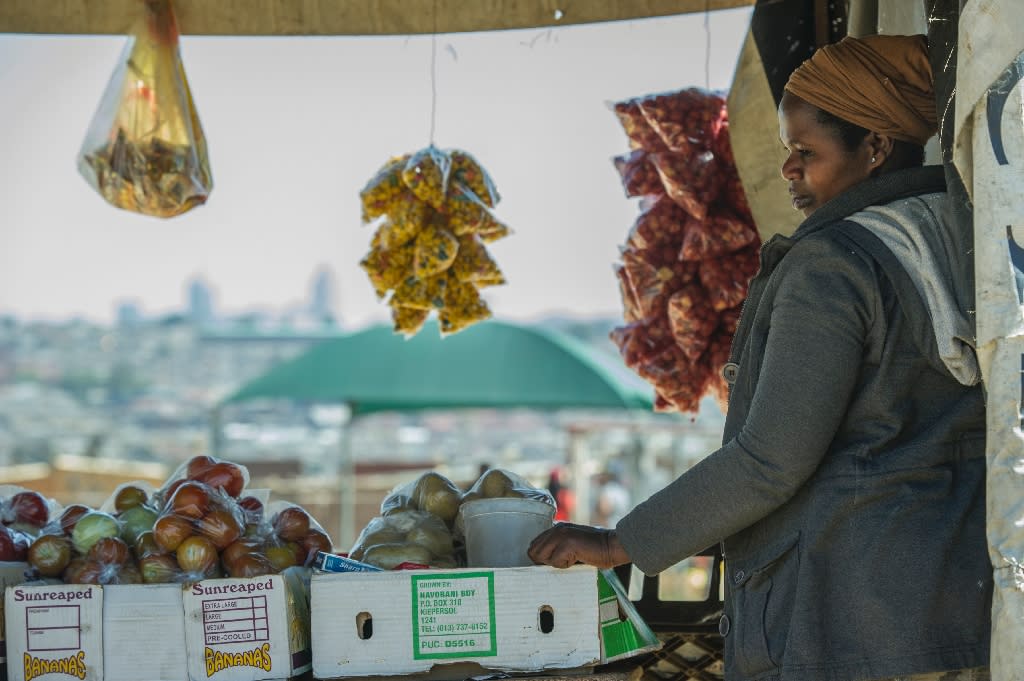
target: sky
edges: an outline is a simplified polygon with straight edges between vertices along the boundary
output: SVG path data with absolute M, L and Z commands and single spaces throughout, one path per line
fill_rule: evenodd
M 58 320 L 76 317 L 109 323 L 121 302 L 133 302 L 147 316 L 184 309 L 188 282 L 199 277 L 212 288 L 218 313 L 285 308 L 307 298 L 315 271 L 325 267 L 334 275 L 336 310 L 344 327 L 354 329 L 390 318 L 359 265 L 373 232 L 360 221 L 358 192 L 390 156 L 418 150 L 430 144 L 432 40 L 429 36 L 267 38 L 183 37 L 180 50 L 209 148 L 215 187 L 205 205 L 166 221 L 119 210 L 104 202 L 76 171 L 76 154 L 127 39 L 107 36 L 31 36 L 0 34 L 0 93 L 0 313 L 27 319 Z M 488 246 L 509 284 L 483 291 L 496 318 L 529 322 L 556 314 L 587 318 L 622 315 L 613 265 L 637 212 L 636 200 L 626 198 L 610 158 L 628 151 L 627 140 L 608 102 L 692 86 L 728 89 L 751 14 L 748 8 L 663 18 L 547 29 L 437 36 L 435 145 L 469 151 L 490 173 L 503 197 L 495 212 L 515 233 Z

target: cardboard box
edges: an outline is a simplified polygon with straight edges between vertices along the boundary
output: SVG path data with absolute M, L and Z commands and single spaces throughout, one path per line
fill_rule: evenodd
M 315 573 L 312 578 L 311 597 L 313 644 L 313 676 L 319 679 L 349 677 L 421 674 L 436 678 L 460 679 L 484 671 L 526 672 L 587 667 L 657 648 L 661 644 L 637 616 L 633 628 L 621 627 L 620 609 L 610 601 L 602 608 L 598 589 L 602 575 L 594 568 L 579 566 L 562 571 L 547 567 L 398 571 L 375 573 Z M 614 637 L 606 652 L 603 643 L 606 636 Z M 609 586 L 610 598 L 617 603 L 616 595 Z
M 188 677 L 183 605 L 182 584 L 149 584 L 145 585 L 110 585 L 103 587 L 103 623 L 104 681 L 185 681 Z
M 598 577 L 598 585 L 601 631 L 602 663 L 607 663 L 631 657 L 660 648 L 661 643 L 654 631 L 646 624 L 629 598 L 627 592 L 613 570 L 600 570 Z
M 209 579 L 187 586 L 183 592 L 185 638 L 188 652 L 188 677 L 193 681 L 255 681 L 265 679 L 284 679 L 309 671 L 311 664 L 308 588 L 309 570 L 291 568 L 280 574 L 246 579 Z
M 30 567 L 24 562 L 6 562 L 0 561 L 0 595 L 9 587 L 26 582 L 25 572 Z M 4 598 L 0 598 L 0 679 L 7 679 L 7 663 L 6 640 L 4 621 Z
M 104 681 L 103 646 L 103 588 L 98 586 L 86 585 L 24 585 L 8 586 L 5 593 L 5 618 L 9 661 L 7 677 L 9 681 L 32 681 L 43 676 L 73 677 L 83 681 Z

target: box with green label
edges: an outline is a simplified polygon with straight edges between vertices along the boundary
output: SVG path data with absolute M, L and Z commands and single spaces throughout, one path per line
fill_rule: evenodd
M 535 567 L 313 574 L 311 588 L 311 622 L 314 678 L 322 679 L 352 677 L 427 674 L 433 679 L 466 678 L 480 671 L 525 672 L 590 667 L 656 649 L 661 644 L 631 606 L 612 572 L 581 566 L 563 570 Z

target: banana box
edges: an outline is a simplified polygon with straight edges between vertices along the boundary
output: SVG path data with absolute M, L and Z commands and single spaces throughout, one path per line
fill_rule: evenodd
M 103 619 L 104 681 L 185 681 L 187 676 L 182 584 L 145 584 L 141 585 L 108 585 L 103 587 Z
M 192 681 L 257 681 L 265 679 L 286 679 L 307 672 L 311 666 L 309 603 L 309 569 L 289 568 L 280 574 L 249 578 L 229 578 L 204 580 L 184 587 L 183 598 L 188 677 Z
M 26 581 L 25 574 L 29 567 L 26 562 L 0 562 L 0 594 L 9 586 L 20 584 Z M 0 597 L 0 679 L 5 679 L 7 672 L 7 663 L 4 628 L 4 599 Z
M 66 681 L 69 677 L 83 681 L 104 681 L 103 620 L 103 588 L 98 586 L 31 583 L 9 586 L 5 590 L 6 647 L 9 661 L 7 672 L 7 681 Z
M 656 649 L 661 643 L 631 607 L 619 608 L 618 593 L 607 583 L 615 574 L 580 565 L 566 570 L 534 566 L 530 567 L 392 571 L 373 573 L 313 573 L 311 591 L 311 617 L 313 637 L 313 676 L 318 679 L 373 676 L 413 675 L 433 679 L 463 679 L 484 674 L 533 672 L 586 668 Z

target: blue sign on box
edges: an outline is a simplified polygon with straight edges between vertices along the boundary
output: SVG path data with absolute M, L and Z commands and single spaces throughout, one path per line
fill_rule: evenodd
M 325 572 L 341 573 L 350 572 L 378 572 L 383 570 L 381 568 L 340 555 L 319 551 L 314 560 L 312 566 L 315 569 Z

